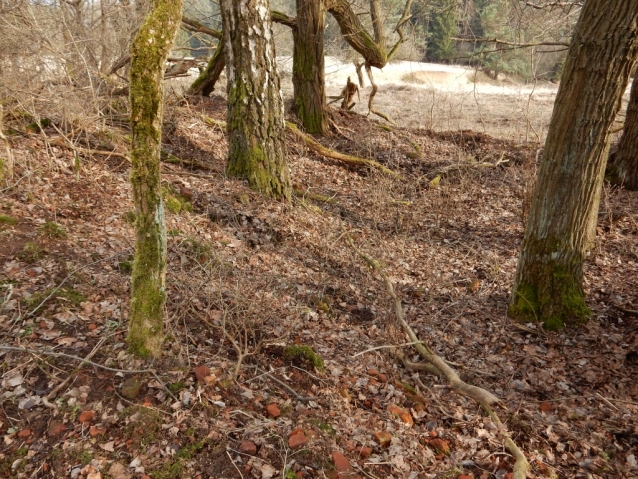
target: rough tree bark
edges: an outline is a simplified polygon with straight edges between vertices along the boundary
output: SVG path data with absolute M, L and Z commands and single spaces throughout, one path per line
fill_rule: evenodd
M 542 321 L 549 330 L 585 321 L 591 314 L 585 303 L 583 285 L 583 261 L 595 238 L 595 231 L 603 179 L 609 147 L 610 127 L 620 107 L 621 101 L 638 48 L 638 2 L 621 0 L 587 0 L 584 5 L 572 40 L 555 104 L 520 254 L 509 310 L 510 317 L 525 321 Z
M 622 184 L 625 188 L 633 190 L 638 190 L 638 78 L 634 78 L 629 102 L 628 104 L 623 133 L 615 152 L 611 154 L 609 158 L 608 177 L 614 184 Z
M 165 286 L 166 260 L 166 233 L 163 203 L 161 193 L 160 161 L 164 87 L 163 80 L 165 64 L 179 26 L 184 0 L 154 0 L 150 10 L 132 43 L 131 50 L 130 91 L 132 143 L 131 152 L 131 183 L 136 212 L 136 234 L 135 254 L 131 282 L 131 300 L 128 341 L 130 351 L 141 357 L 160 355 L 163 336 L 164 306 L 166 297 Z
M 328 125 L 324 70 L 324 43 L 325 13 L 322 0 L 296 0 L 297 24 L 293 31 L 294 43 L 293 66 L 293 76 L 294 98 L 297 116 L 308 133 L 323 135 L 328 131 Z
M 251 187 L 269 196 L 289 199 L 291 194 L 289 175 L 286 159 L 284 115 L 279 76 L 276 69 L 274 44 L 268 0 L 221 0 L 221 8 L 225 48 L 226 52 L 228 105 L 227 122 L 229 145 L 228 175 L 247 178 Z

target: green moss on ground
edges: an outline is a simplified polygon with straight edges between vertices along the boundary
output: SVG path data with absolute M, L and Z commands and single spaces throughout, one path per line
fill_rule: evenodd
M 284 349 L 284 358 L 288 360 L 299 359 L 305 360 L 307 361 L 319 370 L 324 370 L 324 362 L 322 358 L 309 346 L 303 345 L 292 345 L 288 346 Z
M 42 234 L 50 238 L 54 238 L 59 239 L 66 238 L 67 234 L 65 228 L 55 222 L 46 222 L 43 226 L 39 227 Z

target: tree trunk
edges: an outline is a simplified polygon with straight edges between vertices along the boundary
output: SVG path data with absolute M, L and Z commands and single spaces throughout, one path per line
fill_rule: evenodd
M 375 40 L 366 30 L 351 6 L 349 0 L 326 0 L 326 5 L 327 9 L 333 16 L 339 25 L 343 37 L 353 49 L 363 56 L 367 63 L 372 66 L 378 68 L 383 68 L 386 64 L 388 60 L 388 56 L 385 44 L 378 44 Z
M 248 179 L 251 187 L 269 196 L 289 199 L 291 192 L 288 168 L 286 162 L 285 129 L 280 81 L 277 73 L 275 51 L 268 0 L 221 0 L 221 8 L 226 55 L 228 104 L 227 122 L 229 145 L 229 155 L 227 174 Z
M 587 319 L 591 313 L 586 305 L 583 287 L 583 261 L 595 238 L 595 231 L 603 179 L 609 147 L 610 127 L 620 107 L 632 65 L 638 51 L 638 2 L 621 0 L 586 0 L 572 40 L 555 104 L 520 254 L 509 311 L 511 317 L 524 321 L 542 321 L 547 329 L 558 329 L 567 324 L 576 324 Z
M 623 133 L 616 150 L 609 158 L 608 176 L 611 181 L 616 184 L 622 184 L 625 188 L 633 190 L 638 190 L 638 76 L 633 81 L 629 103 L 628 104 Z
M 198 77 L 189 88 L 188 93 L 192 95 L 197 95 L 208 96 L 212 93 L 217 82 L 225 66 L 224 45 L 223 40 L 220 40 L 216 49 L 209 61 L 206 68 L 202 71 Z
M 141 357 L 160 355 L 163 336 L 164 307 L 166 295 L 165 289 L 166 257 L 167 252 L 164 208 L 161 193 L 160 161 L 164 87 L 163 78 L 166 60 L 173 44 L 180 22 L 184 0 L 155 0 L 131 47 L 130 91 L 132 140 L 131 155 L 131 183 L 136 212 L 136 237 L 135 254 L 131 282 L 131 299 L 128 340 L 130 351 Z
M 294 41 L 293 72 L 294 97 L 297 114 L 307 132 L 322 135 L 326 133 L 328 129 L 324 69 L 324 41 L 325 15 L 322 0 L 296 0 L 297 14 L 297 25 L 293 30 Z

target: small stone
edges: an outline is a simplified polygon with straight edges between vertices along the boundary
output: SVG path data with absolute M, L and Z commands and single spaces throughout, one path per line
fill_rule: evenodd
M 30 429 L 23 429 L 18 433 L 18 437 L 20 438 L 24 438 L 28 437 L 32 434 Z
M 413 419 L 410 413 L 392 404 L 388 406 L 387 410 L 401 419 L 401 421 L 410 426 L 412 426 L 414 423 Z
M 270 404 L 270 405 L 266 406 L 266 411 L 269 417 L 274 418 L 280 417 L 281 413 L 278 404 L 274 403 Z
M 288 442 L 290 448 L 294 450 L 302 447 L 306 445 L 309 440 L 301 429 L 290 436 Z
M 88 330 L 91 331 L 95 331 L 93 330 L 97 329 L 97 325 L 94 323 L 90 323 L 88 326 Z
M 382 448 L 388 448 L 390 445 L 391 441 L 391 437 L 389 434 L 380 431 L 375 433 L 375 440 L 379 443 Z
M 450 450 L 449 441 L 438 438 L 436 438 L 429 441 L 428 444 L 437 454 L 446 455 L 450 455 Z
M 89 410 L 85 411 L 83 411 L 78 417 L 79 422 L 84 423 L 86 423 L 92 421 L 95 417 L 95 411 Z
M 348 460 L 341 452 L 335 451 L 332 453 L 332 457 L 335 467 L 336 471 L 339 473 L 349 472 L 353 470 Z
M 81 469 L 80 467 L 76 467 L 72 469 L 70 475 L 71 479 L 75 479 L 79 477 L 81 473 Z
M 99 435 L 105 434 L 107 430 L 105 427 L 100 427 L 92 426 L 89 430 L 89 434 L 91 437 L 95 437 Z
M 142 382 L 140 378 L 133 376 L 124 381 L 121 387 L 121 394 L 128 399 L 134 399 L 139 393 L 142 386 Z
M 257 451 L 257 447 L 255 443 L 251 441 L 247 440 L 245 440 L 240 443 L 239 447 L 239 451 L 245 454 L 248 454 L 252 456 L 256 455 Z
M 551 403 L 547 402 L 542 402 L 539 407 L 540 411 L 546 413 L 552 411 L 554 409 Z
M 57 420 L 53 420 L 50 424 L 47 433 L 49 437 L 51 437 L 59 434 L 65 430 L 65 426 L 61 421 Z
M 210 368 L 207 367 L 202 365 L 195 368 L 194 371 L 196 379 L 199 384 L 205 384 L 206 382 L 205 378 L 209 376 L 210 376 Z
M 361 458 L 366 459 L 372 454 L 373 450 L 371 447 L 361 447 L 359 451 L 359 454 Z

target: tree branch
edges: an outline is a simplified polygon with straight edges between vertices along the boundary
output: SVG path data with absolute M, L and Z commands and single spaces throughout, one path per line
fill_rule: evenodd
M 477 402 L 490 417 L 501 433 L 504 445 L 515 458 L 514 471 L 514 479 L 525 479 L 529 464 L 524 454 L 513 441 L 507 429 L 493 409 L 492 405 L 500 403 L 499 399 L 492 393 L 482 388 L 468 384 L 461 380 L 457 372 L 447 364 L 445 360 L 431 350 L 428 345 L 418 339 L 417 335 L 405 319 L 401 301 L 395 292 L 394 287 L 389 277 L 379 262 L 361 251 L 357 248 L 345 229 L 344 235 L 348 243 L 357 254 L 373 269 L 381 276 L 391 297 L 395 304 L 395 314 L 398 321 L 408 338 L 414 343 L 414 347 L 425 360 L 439 370 L 447 380 L 451 388 L 460 394 L 470 398 Z

